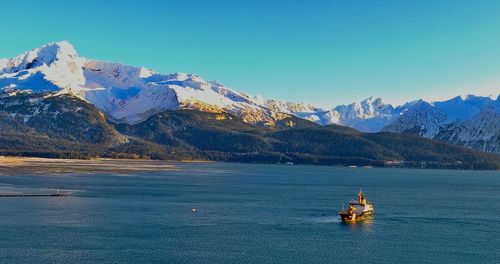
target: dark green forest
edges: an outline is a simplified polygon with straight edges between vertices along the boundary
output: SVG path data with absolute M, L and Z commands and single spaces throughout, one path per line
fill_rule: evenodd
M 431 168 L 470 169 L 500 169 L 500 156 L 432 140 L 411 134 L 389 133 L 362 133 L 350 128 L 336 125 L 324 126 L 291 116 L 277 122 L 275 126 L 271 127 L 246 123 L 240 118 L 226 113 L 210 113 L 191 110 L 171 110 L 156 114 L 144 121 L 135 125 L 113 123 L 93 106 L 79 99 L 67 95 L 44 97 L 25 94 L 0 98 L 0 155 L 87 159 L 100 157 L 105 158 L 157 159 L 166 160 L 206 160 L 236 162 L 313 164 L 319 165 L 366 166 L 385 166 Z

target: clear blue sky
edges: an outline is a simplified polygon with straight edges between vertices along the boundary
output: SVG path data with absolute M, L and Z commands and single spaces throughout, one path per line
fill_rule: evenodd
M 232 88 L 255 95 L 314 103 L 326 106 L 363 99 L 371 95 L 380 96 L 396 103 L 418 98 L 440 99 L 466 93 L 483 94 L 497 94 L 500 90 L 500 1 L 416 1 L 360 1 L 295 1 L 242 1 L 192 0 L 164 1 L 110 1 L 78 0 L 10 1 L 0 0 L 0 57 L 10 57 L 52 41 L 67 40 L 74 45 L 81 56 L 147 67 L 163 73 L 180 72 L 196 73 L 208 80 L 218 80 Z

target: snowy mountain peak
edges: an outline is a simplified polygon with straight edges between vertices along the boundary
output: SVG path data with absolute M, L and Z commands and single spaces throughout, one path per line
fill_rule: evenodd
M 491 94 L 487 96 L 479 96 L 471 94 L 465 94 L 461 95 L 451 99 L 452 100 L 456 98 L 458 99 L 459 97 L 462 101 L 475 100 L 495 100 L 496 98 L 496 96 Z
M 0 62 L 0 73 L 11 73 L 30 69 L 44 65 L 49 66 L 57 61 L 65 61 L 73 59 L 77 57 L 76 51 L 72 45 L 66 41 L 60 42 L 53 42 L 39 48 L 33 49 L 18 56 L 10 59 L 2 59 Z
M 147 78 L 153 76 L 155 74 L 157 74 L 152 70 L 144 67 L 140 67 L 139 74 L 139 78 Z
M 335 109 L 340 112 L 352 118 L 360 118 L 364 119 L 371 118 L 381 113 L 386 110 L 385 107 L 392 109 L 392 105 L 389 105 L 384 102 L 382 98 L 378 97 L 374 97 L 372 96 L 360 102 L 356 102 L 349 105 L 341 105 L 336 107 Z
M 56 91 L 64 93 L 70 93 L 77 92 L 82 86 L 84 82 L 82 67 L 85 59 L 79 58 L 73 46 L 65 41 L 60 42 L 53 42 L 39 48 L 33 49 L 18 56 L 10 59 L 4 59 L 0 60 L 0 91 L 6 89 L 11 89 L 24 90 L 32 92 L 52 92 Z
M 402 108 L 395 108 L 390 104 L 386 104 L 382 98 L 372 96 L 360 102 L 356 102 L 349 105 L 341 105 L 334 108 L 334 110 L 338 112 L 340 117 L 338 124 L 349 126 L 365 132 L 374 132 L 378 131 L 394 120 L 401 114 Z
M 454 98 L 452 99 L 459 99 L 463 101 L 467 100 L 471 95 L 467 94 L 463 94 L 458 96 L 457 96 Z
M 361 104 L 370 105 L 375 105 L 377 106 L 384 105 L 386 104 L 382 98 L 380 97 L 376 97 L 372 96 L 362 101 Z
M 65 57 L 74 58 L 78 56 L 74 46 L 67 41 L 62 41 L 58 42 L 53 42 L 46 45 L 40 49 L 45 51 L 47 55 L 54 54 L 54 57 L 61 58 Z

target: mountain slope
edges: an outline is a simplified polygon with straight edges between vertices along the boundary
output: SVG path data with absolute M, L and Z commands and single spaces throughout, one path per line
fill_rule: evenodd
M 117 129 L 122 133 L 131 137 L 136 137 L 162 145 L 191 146 L 199 150 L 202 155 L 211 159 L 220 160 L 254 162 L 290 162 L 312 164 L 364 165 L 381 166 L 387 166 L 393 164 L 398 164 L 402 166 L 419 167 L 423 166 L 437 168 L 495 168 L 499 165 L 500 157 L 447 144 L 426 139 L 418 136 L 395 133 L 364 133 L 348 128 L 334 125 L 330 126 L 321 126 L 311 122 L 295 127 L 273 128 L 260 127 L 244 122 L 241 118 L 228 114 L 219 114 L 202 112 L 190 110 L 171 110 L 151 116 L 148 120 L 134 125 L 124 124 L 117 125 Z
M 490 152 L 500 153 L 499 147 L 500 143 L 499 135 L 500 133 L 500 95 L 496 100 L 489 97 L 468 96 L 466 97 L 456 97 L 447 101 L 442 102 L 430 103 L 420 101 L 410 108 L 394 122 L 386 126 L 383 131 L 411 133 L 438 140 Z
M 6 97 L 29 93 L 47 97 L 62 95 L 73 96 L 91 104 L 104 113 L 108 119 L 116 123 L 133 125 L 143 122 L 153 115 L 169 110 L 192 109 L 216 114 L 229 113 L 240 118 L 245 122 L 271 128 L 294 127 L 301 120 L 289 118 L 294 116 L 323 125 L 337 124 L 351 127 L 364 132 L 375 132 L 382 131 L 412 133 L 446 142 L 498 153 L 498 131 L 500 100 L 487 97 L 458 97 L 442 102 L 426 102 L 422 100 L 413 101 L 400 106 L 394 106 L 374 97 L 348 105 L 342 105 L 329 109 L 325 109 L 308 104 L 287 102 L 279 100 L 267 100 L 259 96 L 254 97 L 228 88 L 216 81 L 206 81 L 194 74 L 161 74 L 143 67 L 137 67 L 79 57 L 73 46 L 66 41 L 46 45 L 32 50 L 10 59 L 0 59 L 0 96 Z
M 484 151 L 496 153 L 500 153 L 500 112 L 490 107 L 483 109 L 473 117 L 461 123 L 454 123 L 442 126 L 439 132 L 434 138 L 435 139 Z
M 87 103 L 82 101 L 77 98 L 65 95 L 44 97 L 39 95 L 20 94 L 20 95 L 0 98 L 0 128 L 2 133 L 19 133 L 43 135 L 48 138 L 57 138 L 87 144 L 119 144 L 127 141 L 127 139 L 116 131 L 111 125 L 107 123 L 105 116 L 92 106 Z
M 203 112 L 195 110 L 169 110 L 150 116 L 146 121 L 136 124 L 110 123 L 96 107 L 74 96 L 58 95 L 19 94 L 0 98 L 0 155 L 27 155 L 31 156 L 84 158 L 95 157 L 112 157 L 168 159 L 180 160 L 196 159 L 227 161 L 275 163 L 291 162 L 309 164 L 390 166 L 419 167 L 423 163 L 428 167 L 439 168 L 500 169 L 500 157 L 422 138 L 417 136 L 391 133 L 362 133 L 353 129 L 336 125 L 322 126 L 315 123 L 294 117 L 287 117 L 279 121 L 271 128 L 245 122 L 242 118 L 226 112 Z

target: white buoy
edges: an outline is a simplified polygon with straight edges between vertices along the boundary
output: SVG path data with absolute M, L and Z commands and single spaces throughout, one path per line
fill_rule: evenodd
M 197 211 L 195 210 L 197 209 L 193 208 L 190 210 L 194 213 Z

